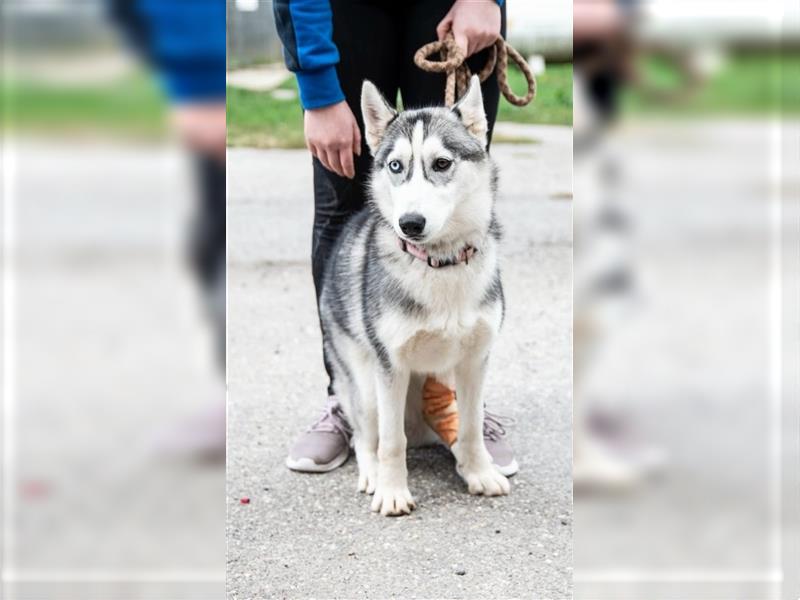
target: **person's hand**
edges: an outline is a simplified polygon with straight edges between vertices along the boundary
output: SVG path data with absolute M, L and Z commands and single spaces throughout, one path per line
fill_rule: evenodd
M 345 100 L 333 105 L 316 109 L 306 110 L 304 117 L 304 127 L 306 143 L 311 152 L 323 165 L 327 169 L 340 175 L 352 179 L 355 175 L 353 154 L 360 155 L 361 151 L 361 134 L 356 120 Z
M 574 0 L 573 7 L 573 34 L 576 42 L 582 42 L 588 39 L 601 39 L 617 35 L 624 24 L 623 14 L 617 2 L 613 0 Z
M 226 106 L 224 101 L 220 102 L 178 104 L 171 110 L 171 122 L 183 142 L 191 149 L 214 157 L 224 163 L 226 152 Z
M 456 43 L 464 52 L 466 57 L 470 56 L 493 44 L 501 33 L 501 9 L 495 0 L 457 0 L 436 28 L 437 37 L 441 41 L 451 30 Z

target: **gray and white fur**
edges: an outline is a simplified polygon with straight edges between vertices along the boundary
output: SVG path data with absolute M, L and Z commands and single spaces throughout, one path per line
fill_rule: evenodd
M 371 508 L 385 515 L 407 514 L 416 506 L 407 485 L 406 446 L 426 444 L 438 440 L 422 419 L 420 386 L 427 374 L 456 387 L 459 417 L 458 438 L 452 449 L 457 461 L 457 470 L 472 494 L 500 495 L 509 493 L 509 481 L 494 468 L 483 441 L 483 387 L 490 349 L 500 329 L 505 309 L 498 260 L 499 227 L 493 213 L 498 171 L 487 153 L 487 123 L 478 79 L 474 77 L 467 93 L 452 109 L 440 107 L 397 112 L 386 102 L 372 83 L 364 81 L 361 100 L 367 142 L 374 158 L 368 206 L 347 223 L 329 260 L 319 304 L 326 352 L 334 372 L 335 391 L 354 430 L 353 442 L 359 469 L 358 490 L 374 495 Z M 437 269 L 404 251 L 398 240 L 412 243 L 432 257 L 446 262 L 470 245 L 478 251 L 468 261 Z

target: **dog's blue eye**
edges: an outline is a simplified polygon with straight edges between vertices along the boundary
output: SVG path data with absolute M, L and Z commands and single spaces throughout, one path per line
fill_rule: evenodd
M 451 166 L 452 162 L 451 160 L 444 158 L 438 158 L 433 162 L 433 167 L 435 171 L 445 171 Z
M 399 161 L 395 160 L 392 160 L 388 165 L 390 171 L 394 173 L 400 173 L 403 169 L 402 165 Z

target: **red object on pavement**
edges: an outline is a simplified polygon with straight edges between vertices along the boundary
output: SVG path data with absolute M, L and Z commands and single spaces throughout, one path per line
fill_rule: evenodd
M 244 497 L 240 499 L 240 503 L 243 504 L 248 504 L 250 503 L 250 499 L 248 497 Z
M 20 487 L 20 491 L 23 498 L 28 499 L 35 499 L 47 496 L 50 491 L 50 487 L 47 482 L 40 480 L 29 480 L 21 482 Z

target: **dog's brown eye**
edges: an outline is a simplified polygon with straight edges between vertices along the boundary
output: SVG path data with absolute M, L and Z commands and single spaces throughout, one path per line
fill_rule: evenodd
M 394 173 L 400 173 L 402 170 L 402 164 L 397 160 L 392 160 L 388 165 L 390 171 Z
M 434 161 L 434 170 L 439 171 L 444 171 L 448 169 L 451 165 L 452 161 L 445 158 L 439 158 Z

